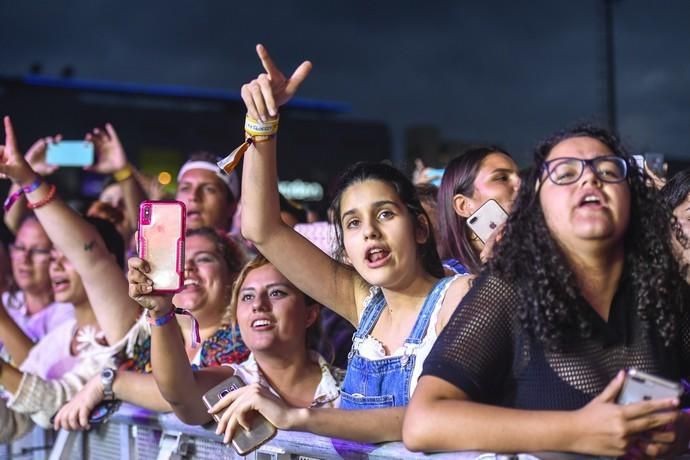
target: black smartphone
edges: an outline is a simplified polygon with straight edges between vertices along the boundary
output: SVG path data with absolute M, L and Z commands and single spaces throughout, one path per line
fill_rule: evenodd
M 245 430 L 240 425 L 239 429 L 232 438 L 232 444 L 237 454 L 243 456 L 255 450 L 275 436 L 277 432 L 277 428 L 258 412 L 254 412 L 251 422 L 250 430 Z M 210 408 L 229 393 L 245 385 L 241 378 L 235 376 L 231 376 L 213 388 L 203 395 L 202 399 L 205 405 Z M 214 418 L 218 421 L 219 417 L 214 414 Z
M 645 153 L 644 157 L 646 163 L 648 167 L 657 177 L 662 178 L 666 177 L 666 171 L 664 165 L 665 163 L 664 154 L 660 153 Z
M 683 391 L 681 384 L 634 369 L 631 369 L 627 371 L 623 387 L 617 399 L 617 404 L 629 404 L 643 401 L 673 398 L 679 398 Z
M 121 404 L 121 400 L 105 400 L 100 403 L 96 405 L 89 415 L 89 424 L 93 426 L 107 422 L 110 418 L 119 408 Z

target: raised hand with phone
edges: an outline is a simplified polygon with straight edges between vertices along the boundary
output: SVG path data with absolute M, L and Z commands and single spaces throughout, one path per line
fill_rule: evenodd
M 48 333 L 34 346 L 22 364 L 23 373 L 8 363 L 1 364 L 0 382 L 15 398 L 6 404 L 16 413 L 29 414 L 35 422 L 47 428 L 51 416 L 103 366 L 113 364 L 112 357 L 122 350 L 132 337 L 129 333 L 140 313 L 138 305 L 128 297 L 126 281 L 122 275 L 124 252 L 124 244 L 113 225 L 100 219 L 85 220 L 61 200 L 54 185 L 50 185 L 34 171 L 19 149 L 13 126 L 9 116 L 3 119 L 6 144 L 0 147 L 0 172 L 23 188 L 28 204 L 53 244 L 50 269 L 56 301 L 73 303 L 75 316 Z M 64 375 L 49 380 L 39 377 L 59 362 Z M 30 388 L 43 388 L 42 392 L 33 392 Z M 26 398 L 32 399 L 28 408 Z
M 94 311 L 105 333 L 109 343 L 116 343 L 123 337 L 133 324 L 139 312 L 138 306 L 126 294 L 126 280 L 122 279 L 121 271 L 116 261 L 111 256 L 98 232 L 64 202 L 60 198 L 54 185 L 48 184 L 32 167 L 25 157 L 21 154 L 10 117 L 3 118 L 6 137 L 6 144 L 0 147 L 0 172 L 24 189 L 28 204 L 33 210 L 55 247 L 68 257 L 81 276 L 88 295 L 97 298 L 110 299 L 111 305 L 107 306 L 95 302 Z M 37 152 L 34 158 L 40 165 L 43 152 Z
M 97 127 L 85 135 L 85 140 L 93 145 L 95 152 L 95 161 L 85 166 L 85 170 L 104 175 L 112 175 L 114 182 L 121 187 L 123 200 L 122 209 L 126 219 L 128 229 L 132 234 L 137 227 L 139 214 L 139 204 L 147 198 L 146 193 L 137 178 L 137 172 L 132 164 L 128 160 L 124 147 L 114 126 L 110 123 L 106 123 L 104 129 Z

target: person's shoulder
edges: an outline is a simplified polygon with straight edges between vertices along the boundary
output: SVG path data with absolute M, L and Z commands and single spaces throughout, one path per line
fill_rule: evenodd
M 477 307 L 487 315 L 491 316 L 495 315 L 501 315 L 514 312 L 519 303 L 518 291 L 512 282 L 488 270 L 483 270 L 479 275 L 468 275 L 460 277 L 457 288 L 457 295 L 461 296 L 458 303 L 465 305 L 473 305 Z
M 462 300 L 462 299 L 472 287 L 476 278 L 476 275 L 466 274 L 458 274 L 450 277 L 448 289 L 446 293 L 446 297 L 447 301 L 455 301 L 456 303 Z

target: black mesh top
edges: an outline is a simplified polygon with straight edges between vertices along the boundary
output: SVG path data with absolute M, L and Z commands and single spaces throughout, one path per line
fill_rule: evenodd
M 675 345 L 665 349 L 653 333 L 649 333 L 636 313 L 630 287 L 622 281 L 612 303 L 608 323 L 595 314 L 594 334 L 587 338 L 580 338 L 570 341 L 558 351 L 551 351 L 524 332 L 515 314 L 519 301 L 518 295 L 510 284 L 486 273 L 477 278 L 474 286 L 456 310 L 425 361 L 422 375 L 433 375 L 449 382 L 460 388 L 474 401 L 514 408 L 537 410 L 572 410 L 582 407 L 602 391 L 621 369 L 634 368 L 675 380 L 688 375 L 690 352 L 689 317 L 685 312 L 681 319 L 680 336 Z

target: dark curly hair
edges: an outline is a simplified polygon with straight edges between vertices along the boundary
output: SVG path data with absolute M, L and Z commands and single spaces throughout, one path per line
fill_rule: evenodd
M 661 198 L 672 212 L 685 201 L 690 194 L 690 169 L 686 169 L 675 174 L 664 186 L 661 190 Z M 672 218 L 672 226 L 671 231 L 679 245 L 684 249 L 690 248 L 690 236 L 685 233 L 680 223 L 674 215 Z M 682 266 L 681 270 L 682 276 L 687 278 L 688 271 L 690 270 L 690 265 L 688 261 L 678 260 Z M 682 257 L 682 254 L 678 256 Z
M 562 141 L 576 137 L 589 137 L 602 142 L 617 156 L 624 158 L 628 165 L 627 183 L 630 189 L 630 220 L 624 237 L 625 271 L 623 275 L 630 283 L 636 303 L 636 313 L 651 334 L 655 334 L 668 347 L 676 340 L 679 321 L 675 320 L 683 304 L 687 285 L 680 275 L 679 266 L 673 255 L 670 238 L 664 236 L 670 234 L 671 214 L 668 208 L 662 204 L 655 189 L 646 185 L 647 178 L 614 135 L 603 129 L 591 125 L 581 124 L 552 136 L 537 146 L 534 155 L 534 164 L 521 186 L 503 237 L 496 247 L 488 266 L 489 270 L 513 284 L 521 300 L 517 315 L 524 330 L 549 349 L 556 350 L 575 338 L 592 336 L 593 332 L 594 311 L 580 293 L 578 280 L 561 249 L 548 229 L 538 197 L 544 162 L 553 148 Z
M 430 219 L 422 206 L 415 188 L 411 181 L 403 173 L 393 166 L 384 163 L 368 162 L 357 162 L 348 168 L 340 177 L 336 185 L 331 206 L 336 238 L 334 252 L 336 259 L 342 262 L 344 258 L 344 250 L 343 231 L 341 219 L 341 199 L 344 192 L 352 185 L 369 180 L 377 180 L 389 184 L 396 192 L 412 218 L 415 228 L 419 229 L 422 225 L 419 219 L 420 215 L 426 220 L 427 224 L 428 237 L 424 243 L 418 244 L 418 254 L 426 271 L 437 278 L 444 277 L 444 271 L 436 247 L 436 243 Z

